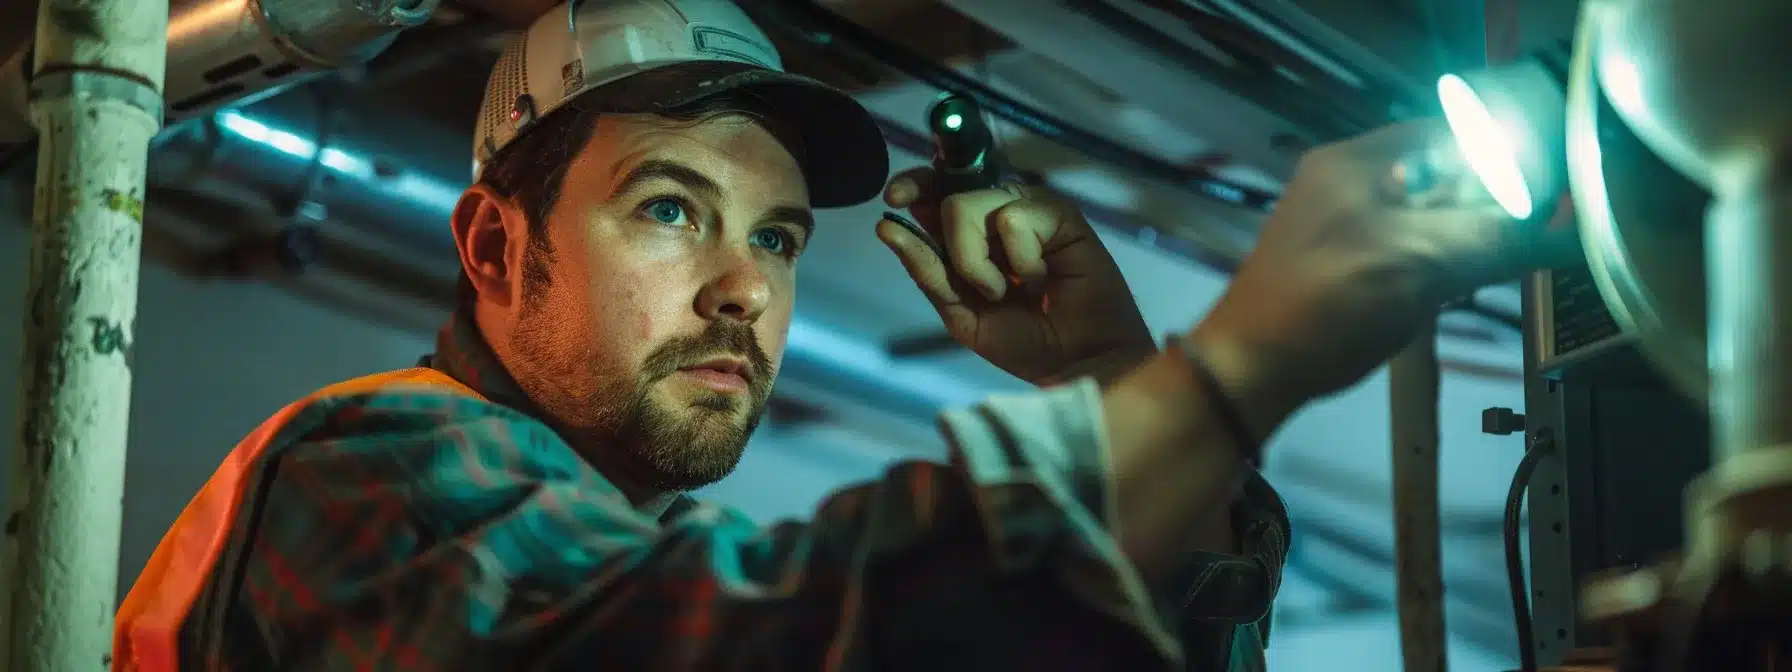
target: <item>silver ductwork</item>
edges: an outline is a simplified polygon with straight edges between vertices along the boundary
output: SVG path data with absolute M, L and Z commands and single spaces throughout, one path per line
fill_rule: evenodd
M 169 126 L 228 105 L 266 96 L 324 72 L 364 64 L 389 46 L 402 30 L 425 22 L 441 0 L 173 0 L 170 8 L 167 69 L 164 97 Z M 34 132 L 28 120 L 25 96 L 33 65 L 28 47 L 13 55 L 0 68 L 0 146 L 27 142 Z
M 379 239 L 394 253 L 413 258 L 438 258 L 450 264 L 454 257 L 446 222 L 468 178 L 467 128 L 443 128 L 352 89 L 327 81 L 296 88 L 249 106 L 218 111 L 165 133 L 150 158 L 150 201 L 160 194 L 178 192 L 184 200 L 225 204 L 286 224 L 316 224 L 335 232 Z

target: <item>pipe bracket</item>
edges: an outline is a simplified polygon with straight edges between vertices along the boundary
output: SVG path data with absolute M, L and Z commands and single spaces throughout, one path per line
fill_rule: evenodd
M 149 114 L 158 128 L 164 123 L 164 98 L 154 86 L 134 76 L 109 70 L 72 67 L 41 72 L 32 79 L 29 90 L 29 101 L 70 97 L 84 97 L 119 101 Z

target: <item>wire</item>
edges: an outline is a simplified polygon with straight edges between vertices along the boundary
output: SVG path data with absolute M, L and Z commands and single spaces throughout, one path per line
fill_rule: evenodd
M 1520 546 L 1521 522 L 1521 511 L 1526 490 L 1539 462 L 1554 451 L 1554 442 L 1540 436 L 1531 443 L 1517 467 L 1506 499 L 1502 533 L 1505 550 L 1506 567 L 1513 605 L 1515 627 L 1519 651 L 1521 672 L 1537 672 L 1536 640 L 1529 602 L 1525 568 Z

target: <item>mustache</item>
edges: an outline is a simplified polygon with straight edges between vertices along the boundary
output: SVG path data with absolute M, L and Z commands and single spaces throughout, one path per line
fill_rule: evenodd
M 769 356 L 760 345 L 751 327 L 737 322 L 711 322 L 702 332 L 688 336 L 677 337 L 662 345 L 647 357 L 643 367 L 646 380 L 655 381 L 671 375 L 685 366 L 720 356 L 740 357 L 749 364 L 748 384 L 757 392 L 770 385 L 776 373 Z

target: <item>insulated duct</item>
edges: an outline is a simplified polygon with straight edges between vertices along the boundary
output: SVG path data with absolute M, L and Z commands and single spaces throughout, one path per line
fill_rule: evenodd
M 417 256 L 453 260 L 453 245 L 447 234 L 447 221 L 464 185 L 468 159 L 460 138 L 466 130 L 441 128 L 397 111 L 364 94 L 327 82 L 317 82 L 242 108 L 221 110 L 164 135 L 151 157 L 149 182 L 153 204 L 158 190 L 211 202 L 227 203 L 285 223 L 309 223 L 378 237 Z
M 339 68 L 363 65 L 390 45 L 403 29 L 421 24 L 430 17 L 441 0 L 172 0 L 169 17 L 165 116 L 168 127 L 229 104 L 275 93 L 292 84 Z M 25 114 L 25 100 L 33 67 L 30 49 L 23 49 L 0 65 L 0 146 L 27 143 L 34 133 Z

